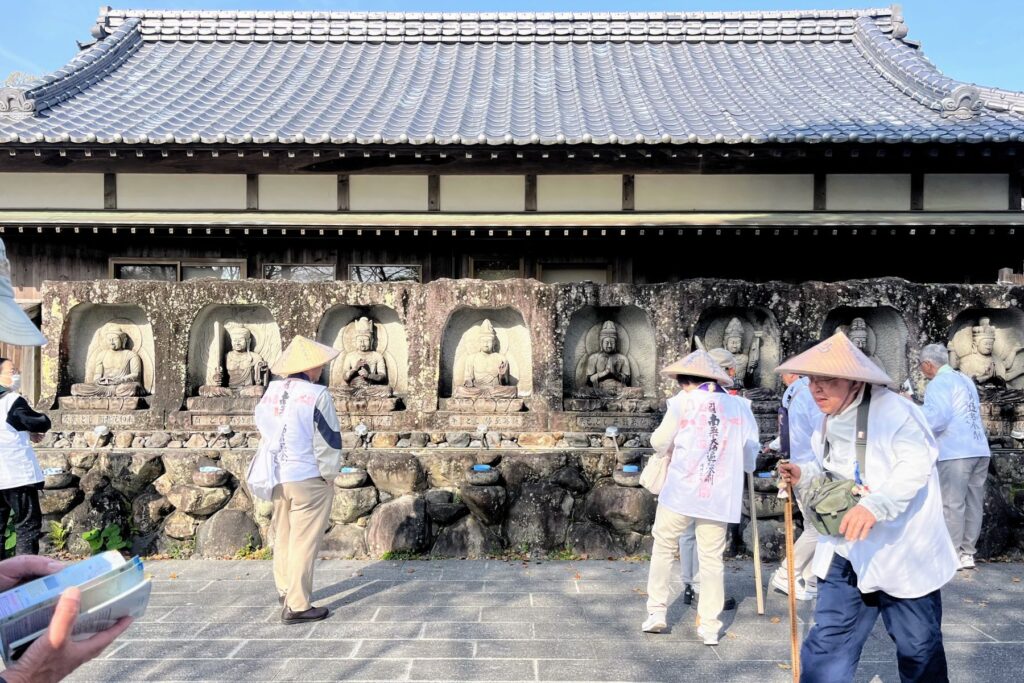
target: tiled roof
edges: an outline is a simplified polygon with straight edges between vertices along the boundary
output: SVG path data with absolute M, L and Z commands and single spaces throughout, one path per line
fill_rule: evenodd
M 132 11 L 104 9 L 94 30 L 97 40 L 62 69 L 24 87 L 0 89 L 0 143 L 257 144 L 659 144 L 766 142 L 1000 142 L 1024 139 L 1024 95 L 957 82 L 938 71 L 909 39 L 898 9 L 738 13 L 486 14 Z

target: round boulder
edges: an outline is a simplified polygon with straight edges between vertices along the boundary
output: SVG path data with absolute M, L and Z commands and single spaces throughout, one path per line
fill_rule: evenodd
M 653 523 L 658 499 L 644 489 L 611 485 L 603 485 L 595 488 L 587 498 L 585 513 L 590 520 L 610 527 L 621 534 L 633 531 L 640 533 L 648 533 Z
M 213 514 L 227 503 L 231 496 L 231 492 L 224 487 L 212 488 L 184 485 L 179 485 L 173 487 L 167 495 L 168 500 L 179 511 L 195 516 L 207 516 Z
M 342 471 L 336 476 L 334 482 L 335 486 L 340 489 L 356 489 L 364 486 L 367 479 L 367 472 L 360 468 L 349 467 L 344 469 L 354 470 L 350 472 Z
M 350 524 L 337 524 L 330 529 L 322 540 L 320 548 L 321 552 L 333 558 L 346 559 L 360 559 L 368 557 L 365 538 L 365 531 L 362 527 Z
M 505 525 L 508 542 L 513 547 L 522 545 L 550 550 L 564 547 L 569 519 L 574 502 L 572 497 L 565 489 L 550 483 L 524 483 L 508 514 Z
M 367 463 L 367 471 L 377 488 L 395 496 L 400 496 L 415 492 L 424 488 L 426 479 L 422 468 L 415 456 L 405 453 L 375 453 Z
M 612 476 L 613 480 L 617 485 L 625 487 L 640 487 L 640 471 L 632 472 L 626 472 L 619 468 L 614 471 Z
M 470 485 L 477 486 L 492 486 L 498 484 L 500 476 L 498 470 L 493 468 L 485 470 L 475 470 L 472 466 L 466 469 L 466 480 Z
M 500 538 L 490 529 L 486 527 L 473 517 L 467 516 L 450 526 L 446 527 L 440 531 L 431 553 L 432 556 L 440 558 L 461 558 L 476 559 L 500 553 L 502 548 Z
M 220 487 L 226 485 L 230 478 L 230 473 L 226 470 L 219 467 L 208 465 L 204 465 L 196 469 L 192 474 L 192 483 L 197 486 L 209 488 Z
M 260 530 L 249 514 L 240 510 L 220 510 L 200 526 L 196 535 L 195 554 L 201 558 L 214 558 L 233 557 L 241 551 L 247 549 L 252 550 L 262 546 Z
M 504 516 L 504 510 L 506 499 L 506 490 L 500 486 L 474 486 L 465 484 L 459 487 L 460 496 L 474 516 L 486 525 L 492 525 L 500 523 Z
M 371 556 L 377 558 L 388 552 L 422 552 L 429 544 L 429 521 L 424 500 L 417 496 L 404 496 L 379 505 L 374 511 L 367 526 L 366 535 L 367 547 Z
M 377 504 L 378 500 L 377 491 L 372 485 L 359 488 L 350 489 L 340 488 L 335 490 L 330 518 L 334 524 L 349 524 L 370 513 Z

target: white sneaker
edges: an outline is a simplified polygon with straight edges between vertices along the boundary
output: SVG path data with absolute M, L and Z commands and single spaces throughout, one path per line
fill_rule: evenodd
M 702 625 L 697 628 L 697 633 L 703 640 L 703 644 L 711 646 L 719 644 L 719 636 L 717 631 L 713 632 L 709 629 L 705 629 Z
M 960 554 L 959 559 L 961 569 L 975 569 L 976 567 L 973 555 L 964 554 Z
M 770 583 L 770 587 L 783 593 L 788 595 L 788 579 L 786 575 L 780 572 L 780 570 L 776 570 L 773 574 Z
M 648 633 L 660 633 L 667 628 L 666 613 L 663 612 L 659 613 L 651 613 L 642 625 L 642 631 Z
M 800 601 L 808 601 L 815 600 L 818 592 L 816 586 L 808 586 L 804 581 L 799 581 L 796 585 L 796 599 Z

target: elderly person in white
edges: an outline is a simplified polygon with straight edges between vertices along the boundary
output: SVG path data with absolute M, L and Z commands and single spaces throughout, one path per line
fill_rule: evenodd
M 926 378 L 930 380 L 926 388 L 922 410 L 937 440 L 939 452 L 937 464 L 942 496 L 945 521 L 953 544 L 958 553 L 961 569 L 975 568 L 974 556 L 982 522 L 984 494 L 990 459 L 989 445 L 981 418 L 979 397 L 976 385 L 969 377 L 948 365 L 948 350 L 943 345 L 931 344 L 922 349 L 919 367 Z
M 921 409 L 887 388 L 892 380 L 841 332 L 781 365 L 776 371 L 800 374 L 810 377 L 810 391 L 826 417 L 812 437 L 814 460 L 779 465 L 781 477 L 795 485 L 797 493 L 806 503 L 810 489 L 822 483 L 816 476 L 826 473 L 835 479 L 857 481 L 861 498 L 843 517 L 838 535 L 820 535 L 813 566 L 819 581 L 814 624 L 801 649 L 802 682 L 836 683 L 853 680 L 862 649 L 879 615 L 896 646 L 901 681 L 947 681 L 947 666 L 942 642 L 940 588 L 952 578 L 959 563 L 942 519 L 942 502 L 935 465 L 939 451 Z M 861 469 L 857 456 L 858 414 L 868 392 L 864 465 Z
M 341 438 L 335 406 L 326 386 L 318 383 L 324 367 L 340 353 L 336 350 L 297 334 L 272 367 L 273 373 L 284 378 L 271 382 L 255 410 L 255 421 L 261 437 L 261 445 L 251 464 L 247 478 L 252 492 L 265 498 L 268 487 L 273 505 L 274 560 L 273 573 L 282 608 L 281 622 L 285 624 L 307 623 L 327 618 L 328 608 L 311 606 L 314 567 L 321 541 L 326 531 L 334 494 L 333 482 L 340 470 Z
M 651 437 L 652 448 L 661 453 L 671 453 L 671 459 L 660 495 L 653 530 L 654 541 L 648 585 L 647 619 L 642 626 L 644 632 L 659 633 L 667 627 L 666 615 L 670 591 L 670 576 L 679 538 L 695 525 L 702 589 L 698 600 L 699 634 L 707 645 L 717 645 L 722 624 L 719 618 L 724 602 L 724 573 L 722 557 L 725 546 L 727 524 L 740 521 L 744 474 L 753 470 L 759 448 L 757 425 L 748 402 L 727 394 L 723 389 L 733 382 L 706 351 L 696 351 L 661 371 L 676 378 L 682 390 L 668 401 L 665 418 Z

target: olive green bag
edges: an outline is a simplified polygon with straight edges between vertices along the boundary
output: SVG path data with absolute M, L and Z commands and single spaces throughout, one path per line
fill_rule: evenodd
M 805 517 L 809 520 L 816 530 L 825 535 L 840 535 L 839 528 L 847 512 L 859 503 L 860 496 L 853 491 L 859 486 L 856 480 L 838 479 L 832 474 L 827 472 L 813 479 L 804 506 Z M 867 427 L 870 404 L 871 387 L 867 386 L 861 403 L 858 407 L 855 447 L 859 471 L 862 481 L 865 474 L 865 466 L 867 442 Z M 830 447 L 826 439 L 825 446 L 825 457 L 828 457 Z

